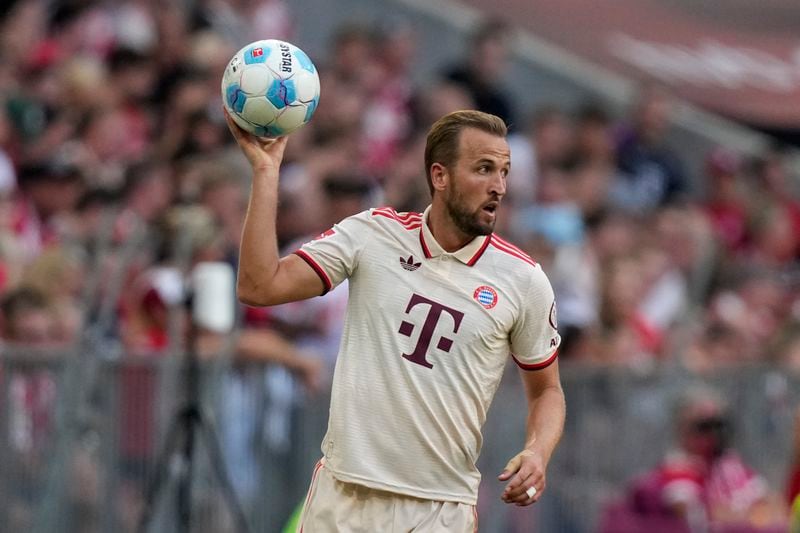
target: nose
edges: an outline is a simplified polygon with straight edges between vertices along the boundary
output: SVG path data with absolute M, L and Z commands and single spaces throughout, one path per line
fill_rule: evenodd
M 490 193 L 497 196 L 502 198 L 506 192 L 506 177 L 501 170 L 493 174 L 493 178 L 490 183 Z

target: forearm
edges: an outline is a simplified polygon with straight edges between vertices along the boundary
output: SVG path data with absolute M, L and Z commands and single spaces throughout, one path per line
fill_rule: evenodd
M 278 180 L 277 171 L 254 171 L 249 202 L 243 228 L 240 246 L 237 285 L 237 292 L 241 300 L 246 303 L 256 303 L 256 298 L 272 280 L 278 270 L 279 258 L 276 231 L 276 220 L 278 189 Z
M 240 334 L 237 345 L 237 357 L 243 360 L 269 362 L 279 364 L 293 370 L 299 370 L 304 368 L 307 362 L 306 358 L 300 354 L 293 344 L 271 330 L 243 329 Z
M 528 399 L 528 413 L 525 448 L 541 455 L 547 464 L 560 439 L 563 431 L 566 407 L 563 391 L 559 385 L 553 385 L 541 389 L 537 395 Z
M 508 482 L 502 496 L 503 501 L 524 506 L 532 504 L 539 499 L 546 486 L 546 469 L 551 456 L 562 434 L 565 417 L 565 402 L 558 375 L 557 363 L 553 363 L 549 368 L 535 372 L 521 371 L 526 390 L 528 409 L 527 430 L 525 448 L 508 462 L 498 479 Z
M 231 132 L 251 167 L 253 172 L 249 202 L 242 233 L 239 257 L 239 268 L 237 280 L 237 294 L 241 302 L 253 305 L 266 305 L 264 295 L 271 293 L 279 267 L 279 257 L 277 248 L 276 217 L 279 172 L 287 140 L 286 136 L 275 139 L 259 138 L 241 129 L 234 121 L 226 110 L 224 110 L 226 121 Z

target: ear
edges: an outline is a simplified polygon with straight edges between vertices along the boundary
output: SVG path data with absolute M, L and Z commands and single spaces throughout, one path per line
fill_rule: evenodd
M 444 191 L 448 186 L 450 177 L 447 168 L 440 163 L 433 163 L 431 166 L 431 182 L 435 191 Z

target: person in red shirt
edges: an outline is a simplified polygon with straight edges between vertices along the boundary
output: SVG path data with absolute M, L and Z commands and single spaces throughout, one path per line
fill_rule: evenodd
M 0 302 L 2 347 L 5 352 L 0 369 L 0 382 L 5 389 L 0 389 L 0 407 L 6 412 L 7 421 L 4 463 L 7 467 L 7 479 L 14 488 L 7 503 L 8 518 L 3 527 L 10 531 L 26 531 L 32 528 L 35 505 L 32 496 L 44 490 L 48 454 L 52 453 L 54 423 L 57 395 L 57 377 L 43 351 L 54 347 L 54 318 L 46 295 L 32 288 L 20 287 L 7 293 Z M 31 351 L 41 353 L 39 359 L 29 359 Z
M 721 241 L 726 251 L 730 253 L 740 252 L 747 243 L 748 207 L 743 190 L 737 178 L 741 167 L 740 157 L 735 153 L 723 148 L 716 148 L 710 152 L 706 160 L 705 171 L 709 180 L 708 187 L 709 196 L 705 204 L 705 211 L 716 234 Z
M 55 161 L 25 165 L 19 173 L 19 195 L 16 199 L 12 216 L 12 228 L 23 248 L 25 256 L 31 259 L 40 253 L 46 247 L 59 242 L 62 236 L 59 217 L 75 209 L 84 189 L 83 175 L 77 168 L 68 164 L 61 164 Z
M 686 391 L 679 403 L 676 419 L 677 443 L 658 467 L 635 482 L 633 501 L 647 502 L 652 516 L 677 518 L 690 531 L 729 527 L 743 528 L 747 531 L 773 531 L 786 526 L 787 516 L 785 507 L 767 485 L 766 481 L 748 466 L 731 443 L 732 427 L 725 404 L 715 391 L 704 387 Z

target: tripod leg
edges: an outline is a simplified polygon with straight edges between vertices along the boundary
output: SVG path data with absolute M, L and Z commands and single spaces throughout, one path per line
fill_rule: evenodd
M 185 427 L 179 423 L 173 423 L 170 428 L 166 438 L 164 447 L 157 461 L 155 475 L 146 489 L 144 505 L 137 529 L 137 533 L 145 533 L 154 513 L 156 501 L 159 493 L 167 480 L 169 473 L 170 459 L 177 448 L 181 435 L 181 431 Z
M 192 506 L 191 495 L 193 482 L 194 464 L 195 438 L 195 423 L 200 423 L 199 412 L 195 407 L 189 407 L 184 414 L 186 432 L 183 444 L 182 454 L 186 460 L 186 464 L 182 465 L 180 480 L 178 487 L 177 499 L 178 511 L 178 531 L 182 533 L 189 533 L 191 529 L 191 512 Z
M 219 483 L 224 497 L 226 499 L 237 525 L 237 531 L 240 533 L 249 533 L 249 528 L 245 514 L 239 503 L 233 486 L 227 474 L 223 459 L 222 450 L 217 439 L 209 418 L 199 411 L 198 416 L 198 422 L 202 431 L 202 435 L 205 439 L 211 465 Z

